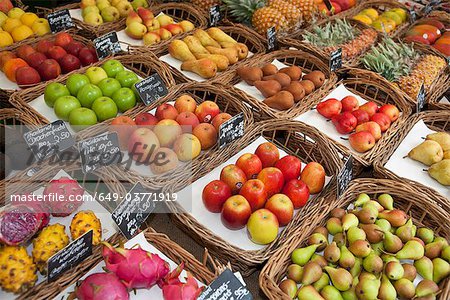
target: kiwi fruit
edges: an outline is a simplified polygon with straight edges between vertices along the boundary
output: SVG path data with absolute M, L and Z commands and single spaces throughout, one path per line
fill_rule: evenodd
M 278 73 L 278 69 L 275 65 L 271 64 L 267 64 L 262 67 L 262 69 L 263 75 L 265 76 L 276 75 L 274 74 Z
M 315 90 L 315 86 L 313 82 L 309 80 L 301 80 L 303 81 L 299 81 L 299 82 L 303 87 L 305 91 L 305 95 L 309 95 L 311 93 Z
M 273 75 L 263 77 L 263 79 L 264 81 L 269 80 L 276 80 L 280 83 L 283 88 L 288 87 L 291 82 L 291 78 L 286 74 L 282 73 L 278 73 Z
M 280 69 L 280 71 L 278 72 L 286 74 L 290 77 L 292 81 L 297 81 L 301 78 L 302 74 L 302 71 L 300 67 L 296 66 L 289 66 L 291 67 L 287 67 Z
M 289 86 L 284 89 L 284 90 L 289 92 L 293 95 L 295 103 L 296 102 L 297 102 L 304 98 L 305 96 L 305 90 L 303 86 L 300 82 L 296 81 L 292 81 Z
M 307 80 L 312 81 L 316 89 L 322 86 L 325 80 L 325 75 L 323 72 L 316 70 L 315 70 L 304 76 L 303 75 L 303 80 Z

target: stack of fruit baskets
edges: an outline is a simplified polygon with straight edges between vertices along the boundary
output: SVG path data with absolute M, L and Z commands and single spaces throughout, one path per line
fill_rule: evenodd
M 14 91 L 19 90 L 28 89 L 41 83 L 52 80 L 73 72 L 84 66 L 90 65 L 98 61 L 96 52 L 92 46 L 91 41 L 79 35 L 74 31 L 61 32 L 52 37 L 48 35 L 31 40 L 26 40 L 20 44 L 15 44 L 6 48 L 0 52 L 0 98 L 3 106 L 9 106 L 8 100 Z
M 168 89 L 174 84 L 174 80 L 169 70 L 150 53 L 146 55 L 125 55 L 100 61 L 89 67 L 85 67 L 80 70 L 46 85 L 39 85 L 24 91 L 20 91 L 14 94 L 10 100 L 13 105 L 27 111 L 31 114 L 40 118 L 41 124 L 45 124 L 59 120 L 64 120 L 70 124 L 73 131 L 78 131 L 112 118 L 122 113 L 126 114 L 138 109 L 144 105 L 140 98 L 135 92 L 134 84 L 157 72 Z
M 405 181 L 419 187 L 423 190 L 430 190 L 434 193 L 439 194 L 444 200 L 448 202 L 450 198 L 449 188 L 450 184 L 450 126 L 449 122 L 450 116 L 450 111 L 446 110 L 439 111 L 434 110 L 424 112 L 411 116 L 385 146 L 384 151 L 374 163 L 375 176 L 381 178 L 387 178 Z
M 365 55 L 361 56 L 359 62 L 361 67 L 349 69 L 349 74 L 353 77 L 363 78 L 370 76 L 379 78 L 373 80 L 383 82 L 402 94 L 411 104 L 417 104 L 417 97 L 420 91 L 422 84 L 424 84 L 426 102 L 434 102 L 438 101 L 447 88 L 447 84 L 450 77 L 450 70 L 447 66 L 447 61 L 430 49 L 424 49 L 413 44 L 408 44 L 401 42 L 396 42 L 386 36 L 381 42 L 368 51 Z
M 299 50 L 279 50 L 258 57 L 250 60 L 248 66 L 240 67 L 235 71 L 230 72 L 223 78 L 223 82 L 229 85 L 233 85 L 235 90 L 245 102 L 251 105 L 256 120 L 272 118 L 292 118 L 310 109 L 317 101 L 325 96 L 337 81 L 337 76 L 329 71 L 329 67 L 319 59 L 312 54 Z M 269 100 L 279 98 L 280 94 L 283 99 L 276 101 Z
M 347 19 L 332 19 L 332 20 L 323 21 L 310 26 L 300 33 L 280 40 L 282 44 L 309 52 L 319 57 L 327 63 L 329 63 L 331 54 L 341 48 L 342 50 L 342 60 L 343 66 L 352 66 L 358 64 L 358 58 L 369 49 L 373 45 L 377 43 L 379 36 L 376 30 L 356 21 Z
M 412 112 L 411 105 L 405 101 L 401 94 L 391 89 L 389 85 L 383 84 L 371 78 L 349 78 L 338 82 L 330 93 L 315 103 L 315 108 L 307 111 L 293 119 L 314 127 L 326 135 L 335 146 L 346 156 L 353 155 L 354 159 L 354 175 L 360 174 L 364 168 L 372 165 L 373 161 L 383 153 L 391 138 L 399 129 Z
M 206 81 L 213 81 L 222 82 L 222 77 L 229 71 L 249 63 L 250 59 L 253 55 L 258 56 L 266 50 L 257 34 L 250 29 L 239 24 L 231 26 L 211 27 L 205 30 L 199 29 L 190 32 L 190 34 L 182 39 L 176 39 L 171 41 L 169 45 L 155 50 L 155 54 L 164 62 L 169 65 L 178 83 L 193 81 L 201 82 Z
M 207 160 L 204 160 L 193 178 L 182 178 L 174 184 L 167 185 L 163 190 L 164 193 L 177 193 L 177 201 L 168 202 L 169 209 L 173 212 L 171 216 L 176 224 L 199 243 L 209 248 L 216 257 L 224 263 L 230 261 L 234 269 L 238 270 L 245 276 L 249 275 L 268 259 L 279 246 L 288 243 L 291 232 L 306 224 L 299 222 L 303 216 L 314 214 L 325 206 L 328 200 L 320 197 L 332 184 L 334 177 L 342 166 L 338 153 L 328 140 L 315 129 L 298 122 L 281 119 L 257 123 L 237 142 L 224 149 L 219 150 Z
M 446 299 L 450 298 L 449 263 L 449 250 L 450 228 L 448 222 L 450 206 L 433 195 L 406 183 L 391 180 L 373 179 L 357 179 L 352 181 L 343 195 L 336 199 L 336 195 L 328 195 L 329 206 L 302 222 L 310 226 L 300 228 L 292 235 L 289 243 L 275 253 L 260 274 L 260 285 L 265 294 L 271 299 L 292 299 L 296 295 L 301 299 L 308 297 L 312 299 L 360 299 L 358 295 L 365 295 L 369 299 L 392 299 L 425 296 L 434 299 Z M 299 282 L 304 284 L 298 289 Z M 331 267 L 329 261 L 334 261 Z
M 371 1 L 366 1 L 360 5 L 359 5 L 357 10 L 353 10 L 351 15 L 347 17 L 361 22 L 373 28 L 382 33 L 386 33 L 392 37 L 401 35 L 411 24 L 411 18 L 407 7 L 399 2 L 392 0 L 373 0 Z

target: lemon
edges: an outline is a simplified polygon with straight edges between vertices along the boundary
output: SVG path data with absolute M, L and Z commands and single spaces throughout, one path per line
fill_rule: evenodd
M 33 35 L 33 31 L 27 26 L 25 25 L 21 25 L 15 28 L 14 28 L 11 34 L 15 42 L 21 41 L 27 38 L 32 35 Z
M 4 47 L 12 45 L 14 43 L 13 39 L 9 33 L 5 31 L 1 31 L 0 34 L 0 47 Z
M 369 16 L 365 15 L 361 15 L 359 14 L 355 16 L 351 19 L 358 21 L 359 21 L 367 25 L 371 25 L 372 24 L 372 20 Z
M 393 20 L 397 26 L 403 23 L 402 19 L 399 15 L 394 12 L 390 11 L 386 12 L 385 12 L 380 16 L 382 17 Z
M 378 11 L 376 9 L 372 8 L 368 8 L 363 10 L 358 14 L 362 14 L 367 16 L 371 18 L 372 21 L 375 21 L 379 16 Z

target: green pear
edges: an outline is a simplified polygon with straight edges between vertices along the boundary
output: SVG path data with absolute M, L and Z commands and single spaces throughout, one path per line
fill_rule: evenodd
M 326 229 L 328 230 L 329 234 L 334 235 L 338 233 L 342 233 L 343 231 L 342 227 L 342 223 L 340 219 L 333 217 L 331 218 L 329 218 L 326 223 Z
M 294 280 L 289 279 L 285 279 L 279 284 L 279 288 L 287 295 L 292 299 L 294 299 L 297 293 L 297 285 Z
M 400 238 L 397 236 L 388 231 L 385 231 L 384 234 L 384 240 L 383 242 L 384 248 L 387 252 L 392 253 L 396 253 L 402 249 L 403 248 L 403 244 Z
M 340 250 L 337 246 L 336 242 L 333 242 L 327 246 L 324 251 L 323 255 L 325 259 L 329 262 L 334 263 L 338 262 L 339 259 L 341 254 Z
M 353 278 L 351 274 L 346 270 L 342 268 L 335 269 L 331 267 L 328 266 L 323 269 L 328 273 L 328 274 L 334 286 L 340 291 L 345 291 L 351 288 L 353 280 Z
M 411 217 L 406 223 L 406 224 L 397 228 L 395 234 L 401 239 L 403 243 L 405 243 L 412 239 L 414 236 L 414 230 L 413 225 Z
M 362 270 L 362 258 L 356 257 L 355 258 L 355 263 L 351 269 L 349 270 L 352 276 L 354 277 L 359 276 Z
M 340 248 L 340 252 L 341 254 L 339 260 L 339 265 L 343 268 L 347 269 L 351 269 L 354 266 L 355 262 L 355 257 L 348 249 L 345 245 L 342 245 Z
M 376 219 L 375 225 L 379 226 L 383 232 L 390 232 L 392 227 L 388 220 L 382 219 L 378 219 L 377 221 Z
M 396 300 L 397 296 L 397 293 L 393 285 L 386 275 L 382 275 L 381 283 L 378 294 L 378 298 L 381 300 Z
M 333 286 L 329 285 L 326 285 L 320 292 L 320 293 L 323 298 L 327 300 L 343 300 L 343 298 L 341 295 L 340 291 Z
M 381 284 L 379 279 L 374 279 L 367 277 L 360 279 L 359 283 L 357 284 L 355 288 L 358 299 L 363 300 L 376 300 L 377 298 L 378 293 L 380 285 Z
M 325 300 L 314 288 L 313 286 L 309 285 L 307 286 L 302 286 L 298 291 L 297 295 L 298 299 L 307 300 Z
M 303 274 L 301 282 L 304 285 L 310 285 L 319 280 L 322 275 L 322 269 L 318 263 L 309 261 L 303 268 Z
M 357 240 L 365 240 L 366 238 L 366 234 L 364 230 L 360 228 L 356 227 L 353 227 L 349 228 L 346 234 L 347 240 L 349 244 L 350 244 L 356 241 Z
M 426 140 L 408 152 L 408 157 L 414 160 L 421 162 L 426 165 L 430 166 L 433 164 L 441 161 L 443 157 L 443 150 L 439 143 L 435 141 L 431 140 Z
M 342 208 L 334 208 L 330 213 L 331 217 L 336 217 L 334 218 L 342 219 L 342 218 L 346 213 L 346 211 Z
M 349 228 L 358 226 L 359 222 L 359 221 L 355 214 L 351 213 L 348 213 L 342 217 L 342 228 L 345 233 Z
M 440 242 L 443 246 L 444 247 L 448 246 L 449 245 L 447 240 L 445 238 L 439 236 L 435 237 L 435 238 L 433 242 Z
M 421 275 L 424 279 L 433 280 L 433 264 L 431 260 L 427 257 L 425 256 L 420 259 L 415 261 L 414 262 L 414 266 L 416 269 L 418 274 Z
M 376 220 L 378 215 L 378 210 L 370 208 L 371 207 L 365 207 L 358 211 L 354 211 L 354 213 L 357 217 L 360 223 L 367 224 L 371 224 L 375 223 Z
M 326 273 L 322 272 L 322 274 L 320 278 L 315 282 L 314 282 L 313 286 L 316 290 L 320 292 L 322 289 L 324 287 L 330 284 L 330 279 L 328 275 Z
M 327 239 L 323 234 L 319 233 L 314 233 L 309 237 L 308 241 L 308 245 L 316 244 L 320 245 L 319 246 L 316 251 L 320 251 L 319 252 L 325 249 L 325 248 L 328 244 L 328 240 Z
M 393 204 L 394 201 L 391 195 L 387 194 L 382 194 L 378 196 L 377 201 L 382 205 L 384 209 L 391 210 L 393 210 L 394 209 Z
M 306 247 L 297 249 L 294 250 L 291 256 L 293 263 L 303 266 L 309 261 L 311 257 L 315 252 L 316 250 L 319 245 L 311 245 Z
M 388 254 L 384 253 L 386 254 L 381 255 L 381 257 L 384 263 L 387 264 L 387 263 L 392 261 L 399 262 L 400 262 L 396 257 L 389 254 Z
M 355 208 L 356 207 L 359 207 L 363 205 L 369 201 L 370 201 L 370 197 L 365 193 L 360 193 L 362 194 L 359 194 L 354 203 Z
M 402 266 L 399 262 L 392 261 L 388 263 L 387 263 L 384 271 L 386 276 L 391 280 L 398 280 L 403 277 L 404 273 L 404 270 Z
M 363 259 L 363 265 L 364 269 L 368 272 L 377 274 L 381 272 L 383 269 L 383 262 L 381 258 L 374 252 L 371 252 L 368 256 Z
M 346 244 L 346 240 L 344 234 L 342 233 L 337 233 L 333 238 L 333 242 L 336 242 L 337 246 L 339 247 Z
M 424 227 L 417 229 L 417 237 L 418 237 L 426 244 L 433 242 L 434 238 L 434 233 L 431 229 Z
M 444 152 L 450 150 L 450 134 L 449 134 L 445 132 L 435 132 L 437 133 L 433 133 L 426 136 L 426 140 L 432 140 L 436 142 L 440 145 Z
M 380 256 L 385 251 L 383 242 L 381 241 L 382 242 L 371 244 L 371 246 L 372 248 L 375 253 Z
M 313 233 L 321 233 L 323 236 L 328 237 L 329 234 L 327 229 L 323 226 L 320 226 L 316 227 L 313 231 Z
M 356 282 L 349 290 L 341 292 L 341 295 L 344 300 L 358 300 L 358 298 L 356 294 L 356 288 L 355 288 L 358 282 Z
M 382 241 L 384 237 L 384 234 L 382 228 L 375 224 L 360 224 L 359 227 L 365 232 L 365 236 L 369 242 L 370 243 L 378 243 Z M 348 231 L 350 232 L 352 228 Z
M 445 259 L 446 261 L 450 263 L 450 246 L 445 246 L 441 252 L 441 258 Z
M 425 279 L 421 281 L 420 281 L 418 285 L 416 287 L 415 293 L 416 297 L 422 297 L 435 294 L 439 291 L 439 287 L 434 281 Z
M 374 200 L 370 200 L 362 206 L 363 209 L 366 208 L 372 209 L 375 212 L 381 212 L 385 209 L 381 206 L 381 204 Z
M 292 264 L 288 266 L 287 271 L 287 275 L 286 273 L 287 278 L 292 280 L 296 282 L 296 283 L 300 283 L 302 278 L 303 270 L 304 269 L 300 266 L 296 264 Z
M 439 285 L 440 281 L 444 279 L 450 275 L 450 264 L 444 260 L 440 258 L 436 258 L 432 260 L 433 266 L 433 281 Z
M 441 240 L 437 240 L 437 242 L 436 239 L 433 242 L 425 245 L 425 256 L 426 256 L 431 259 L 433 259 L 440 256 L 443 248 L 444 248 L 444 244 Z
M 311 261 L 318 263 L 322 268 L 328 265 L 328 263 L 325 258 L 321 255 L 314 253 L 310 260 Z
M 444 159 L 441 161 L 433 164 L 428 170 L 428 172 L 430 176 L 441 184 L 446 186 L 450 186 L 450 159 Z
M 398 295 L 400 298 L 411 299 L 414 297 L 415 293 L 415 288 L 414 284 L 410 281 L 404 278 L 401 278 L 393 283 Z
M 393 227 L 399 227 L 404 225 L 407 221 L 407 216 L 405 212 L 401 210 L 397 209 L 393 209 L 395 210 L 388 210 L 390 211 L 385 210 L 381 212 L 379 212 L 378 217 L 378 218 L 382 219 L 386 219 Z
M 364 258 L 365 257 L 369 255 L 372 250 L 370 245 L 367 241 L 363 240 L 358 240 L 351 244 L 350 243 L 349 249 L 355 256 Z

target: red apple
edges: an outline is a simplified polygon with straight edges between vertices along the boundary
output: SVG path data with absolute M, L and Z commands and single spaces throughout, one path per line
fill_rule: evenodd
M 341 100 L 342 106 L 342 110 L 343 112 L 347 111 L 351 112 L 358 109 L 359 107 L 359 103 L 356 97 L 351 95 L 345 97 Z
M 49 80 L 56 78 L 61 74 L 61 70 L 60 66 L 55 59 L 45 59 L 40 65 L 39 64 L 38 71 L 42 79 L 46 81 Z
M 72 42 L 73 42 L 73 39 L 71 35 L 65 32 L 60 32 L 56 34 L 55 39 L 55 45 L 59 46 L 64 48 Z
M 293 204 L 295 209 L 301 208 L 302 207 L 306 204 L 309 199 L 310 194 L 308 186 L 303 182 L 303 181 L 295 179 L 291 179 L 293 180 L 288 181 L 283 188 L 282 193 L 289 197 Z
M 371 149 L 375 146 L 375 139 L 372 134 L 368 131 L 360 131 L 355 133 L 354 133 L 349 136 L 349 142 L 351 146 L 354 150 L 358 152 L 363 153 Z
M 277 147 L 273 144 L 269 142 L 265 142 L 265 143 L 259 145 L 255 152 L 255 153 L 260 159 L 262 163 L 263 168 L 270 167 L 274 166 L 275 164 L 279 159 L 279 152 Z
M 138 114 L 135 118 L 135 124 L 141 127 L 148 126 L 153 126 L 157 124 L 158 123 L 158 119 L 153 115 L 152 114 L 147 112 L 145 112 Z
M 294 211 L 294 207 L 292 202 L 289 197 L 283 194 L 275 194 L 270 198 L 265 205 L 265 208 L 272 212 L 276 216 L 280 226 L 286 226 L 291 220 L 293 216 Z
M 389 104 L 385 104 L 380 107 L 378 111 L 379 113 L 383 113 L 389 117 L 391 122 L 393 122 L 397 120 L 399 116 L 400 113 L 398 109 L 395 105 Z
M 78 57 L 80 51 L 84 46 L 83 44 L 77 41 L 73 41 L 64 47 L 67 52 L 68 53 L 74 55 Z
M 166 103 L 162 104 L 157 107 L 155 115 L 158 119 L 158 120 L 162 120 L 167 119 L 176 120 L 177 116 L 178 116 L 178 112 L 175 108 L 175 107 L 170 104 Z
M 249 203 L 253 211 L 264 207 L 264 205 L 267 199 L 267 193 L 265 189 L 264 183 L 260 180 L 256 179 L 251 179 L 246 182 L 242 187 L 240 191 L 240 195 L 242 195 Z
M 371 121 L 377 122 L 380 127 L 381 131 L 381 132 L 385 132 L 390 127 L 391 123 L 390 119 L 388 116 L 383 113 L 376 113 L 371 117 Z
M 132 159 L 141 163 L 148 164 L 150 163 L 151 158 L 155 152 L 160 146 L 158 138 L 152 130 L 148 128 L 137 128 L 131 135 L 128 141 L 128 152 Z
M 30 66 L 36 69 L 37 69 L 42 62 L 48 58 L 42 53 L 40 52 L 33 52 L 35 53 L 31 53 L 28 57 L 27 55 L 26 61 Z
M 92 51 L 89 47 L 83 47 L 83 48 L 79 50 L 78 57 L 80 60 L 83 66 L 86 66 L 98 61 L 97 55 L 94 53 Z
M 355 117 L 357 120 L 357 125 L 359 125 L 369 121 L 370 119 L 369 115 L 366 111 L 359 109 L 352 111 L 352 113 Z
M 347 134 L 354 130 L 357 124 L 357 120 L 355 116 L 353 116 L 353 114 L 349 112 L 344 112 L 336 116 L 332 117 L 332 121 L 335 126 L 337 131 L 342 134 Z
M 221 214 L 221 218 L 224 225 L 228 228 L 234 230 L 241 229 L 246 225 L 249 218 L 251 214 L 251 208 L 248 202 L 243 196 L 239 195 L 235 195 L 227 199 L 223 206 Z
M 39 83 L 41 80 L 39 73 L 33 68 L 31 67 L 25 66 L 17 69 L 15 74 L 16 78 L 16 81 L 19 86 L 23 86 L 35 84 Z
M 358 125 L 355 130 L 357 132 L 363 131 L 367 131 L 371 133 L 375 140 L 376 141 L 378 141 L 381 137 L 381 129 L 377 122 L 370 121 L 363 124 Z
M 37 51 L 42 53 L 46 55 L 49 49 L 54 46 L 54 43 L 52 41 L 48 40 L 40 40 L 36 45 L 36 49 Z
M 47 55 L 51 58 L 57 61 L 58 61 L 66 55 L 68 53 L 62 47 L 58 46 L 53 46 L 48 50 Z
M 281 192 L 285 182 L 283 174 L 278 168 L 270 167 L 266 168 L 265 168 L 258 174 L 257 179 L 261 180 L 263 182 L 267 192 L 268 196 L 269 197 L 280 192 Z
M 20 58 L 21 58 L 26 61 L 28 56 L 33 53 L 37 52 L 32 46 L 28 45 L 21 45 L 16 51 L 16 55 Z
M 179 114 L 176 118 L 176 123 L 177 121 L 181 127 L 182 125 L 183 132 L 188 133 L 192 133 L 194 128 L 200 124 L 198 119 L 193 112 L 185 111 Z
M 370 101 L 360 106 L 359 109 L 366 111 L 369 115 L 369 117 L 372 117 L 378 110 L 378 105 L 374 102 Z
M 59 60 L 60 65 L 63 73 L 68 73 L 75 70 L 79 69 L 81 67 L 81 63 L 79 59 L 75 56 L 70 54 L 67 54 Z
M 181 113 L 186 111 L 194 113 L 197 106 L 197 104 L 193 97 L 187 94 L 186 94 L 179 96 L 176 100 L 174 106 L 180 114 Z
M 218 133 L 219 131 L 220 125 L 227 121 L 227 120 L 231 119 L 232 116 L 230 114 L 226 113 L 221 113 L 214 117 L 211 123 L 216 129 Z
M 275 167 L 279 169 L 280 169 L 283 174 L 285 182 L 289 181 L 292 179 L 296 179 L 300 176 L 301 170 L 301 163 L 300 159 L 294 156 L 290 155 L 287 155 L 282 158 L 276 162 Z
M 236 164 L 239 168 L 243 170 L 246 175 L 246 177 L 248 180 L 256 178 L 258 174 L 262 169 L 262 163 L 258 156 L 254 154 L 248 153 L 244 153 L 246 154 L 241 155 L 237 161 Z
M 331 98 L 319 103 L 316 108 L 319 114 L 320 114 L 326 118 L 329 119 L 336 115 L 340 114 L 340 113 L 342 109 L 342 103 L 338 100 L 334 98 Z
M 222 207 L 226 200 L 232 196 L 231 190 L 227 184 L 222 181 L 218 180 L 214 180 L 206 185 L 203 190 L 202 195 L 202 199 L 205 206 L 209 211 L 214 213 L 218 213 L 222 211 Z
M 231 164 L 232 165 L 228 165 L 222 169 L 220 176 L 220 180 L 221 180 L 227 184 L 230 188 L 233 194 L 238 194 L 243 185 L 247 180 L 245 174 L 240 168 L 235 165 Z
M 334 9 L 334 14 L 338 14 L 339 13 L 343 11 L 341 10 L 343 10 L 339 4 L 335 2 L 331 2 L 331 4 Z
M 220 113 L 220 109 L 216 103 L 211 101 L 204 101 L 200 105 L 199 104 L 195 110 L 195 114 L 201 123 L 204 122 L 208 123 L 212 121 L 212 119 Z

